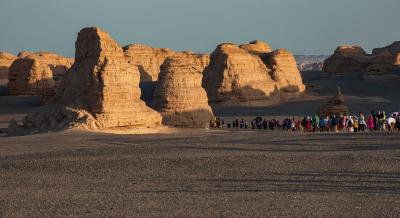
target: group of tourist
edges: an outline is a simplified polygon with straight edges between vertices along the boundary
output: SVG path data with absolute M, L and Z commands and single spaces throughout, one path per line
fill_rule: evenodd
M 281 121 L 277 119 L 272 119 L 268 120 L 261 117 L 256 117 L 248 123 L 245 119 L 236 119 L 231 122 L 225 123 L 224 119 L 217 117 L 210 121 L 210 127 L 213 128 L 255 129 L 274 130 L 296 131 L 311 132 L 354 132 L 377 131 L 392 131 L 396 130 L 400 131 L 400 112 L 395 112 L 388 115 L 385 111 L 371 111 L 369 115 L 364 115 L 362 111 L 355 115 L 349 115 L 346 113 L 321 117 L 317 115 L 311 116 L 306 116 L 301 119 L 296 119 L 293 117 L 289 117 Z

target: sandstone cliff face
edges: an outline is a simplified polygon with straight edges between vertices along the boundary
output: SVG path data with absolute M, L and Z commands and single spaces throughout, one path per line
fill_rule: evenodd
M 15 55 L 4 52 L 0 52 L 0 79 L 8 79 L 9 69 L 14 60 L 18 58 Z
M 161 67 L 161 71 L 154 95 L 154 106 L 163 115 L 163 124 L 172 126 L 191 127 L 205 127 L 206 125 L 213 116 L 211 108 L 208 103 L 206 91 L 202 88 L 201 83 L 203 78 L 202 73 L 204 69 L 204 64 L 201 58 L 197 58 L 196 56 L 184 54 L 179 54 L 168 58 Z
M 325 72 L 333 75 L 338 74 L 344 74 L 348 73 L 361 72 L 365 71 L 366 66 L 371 58 L 367 54 L 360 46 L 339 46 L 335 51 L 333 55 L 326 60 L 325 59 L 323 70 Z
M 299 70 L 298 70 L 296 61 L 292 53 L 284 49 L 279 49 L 273 52 L 268 55 L 268 59 L 267 63 L 270 69 L 273 69 L 270 73 L 273 79 L 277 84 L 280 90 L 291 92 L 301 92 L 305 91 L 305 86 L 303 83 L 301 75 Z
M 389 80 L 400 79 L 394 74 L 400 72 L 400 42 L 395 42 L 390 45 L 382 48 L 375 48 L 371 55 L 367 54 L 362 48 L 358 47 L 349 47 L 343 46 L 338 48 L 335 52 L 335 54 L 325 61 L 324 67 L 324 71 L 330 73 L 334 74 L 341 73 L 347 73 L 358 72 L 362 73 L 362 77 L 365 79 L 379 80 L 384 81 Z
M 204 70 L 203 87 L 207 90 L 208 97 L 211 102 L 233 101 L 238 101 L 242 102 L 256 100 L 266 99 L 278 88 L 269 75 L 269 71 L 259 57 L 250 53 L 246 50 L 242 49 L 235 45 L 230 43 L 225 43 L 218 46 L 216 50 L 211 55 L 211 60 L 210 65 Z
M 9 77 L 9 81 L 7 85 L 9 95 L 36 95 L 42 97 L 42 101 L 46 102 L 54 93 L 55 89 L 59 86 L 61 79 L 68 69 L 72 66 L 72 60 L 49 52 L 39 52 L 33 53 L 26 52 L 19 54 L 18 58 L 13 63 L 10 68 Z
M 400 70 L 400 41 L 396 42 L 395 42 L 388 46 L 381 48 L 375 48 L 372 53 L 374 57 L 372 59 L 368 67 L 364 76 L 364 78 L 368 79 L 377 76 L 389 76 L 394 74 L 392 73 L 399 72 Z
M 247 51 L 256 55 L 258 55 L 272 52 L 272 49 L 270 45 L 265 42 L 264 42 L 260 40 L 256 40 L 246 44 L 245 44 L 238 46 L 242 49 L 247 50 Z
M 69 71 L 65 75 L 55 98 L 43 111 L 31 114 L 26 117 L 22 128 L 36 128 L 40 131 L 47 130 L 54 130 L 80 126 L 84 128 L 97 128 L 102 129 L 120 127 L 153 126 L 160 124 L 162 119 L 159 113 L 147 107 L 144 102 L 140 100 L 139 78 L 140 76 L 138 70 L 132 67 L 128 59 L 124 56 L 122 48 L 105 32 L 97 28 L 85 28 L 79 32 L 76 44 L 75 62 Z
M 132 64 L 138 66 L 141 76 L 141 81 L 146 82 L 157 81 L 160 70 L 160 67 L 165 60 L 170 56 L 174 55 L 174 51 L 164 48 L 154 48 L 144 45 L 137 44 L 130 45 L 123 47 L 125 55 L 129 58 Z
M 375 76 L 379 75 L 392 74 L 395 70 L 396 67 L 395 64 L 397 57 L 393 55 L 387 50 L 383 50 L 383 51 L 376 55 L 370 62 L 364 74 L 364 78 L 365 78 L 369 76 Z
M 322 55 L 295 55 L 295 57 L 299 71 L 322 71 L 323 69 L 323 65 L 324 61 L 330 56 Z
M 139 69 L 141 75 L 140 82 L 154 82 L 158 80 L 158 76 L 160 72 L 160 68 L 167 58 L 172 56 L 181 54 L 187 57 L 193 56 L 201 60 L 201 65 L 205 68 L 209 63 L 209 55 L 203 54 L 196 54 L 190 51 L 178 52 L 165 48 L 153 48 L 145 45 L 137 44 L 134 44 L 123 47 L 124 53 L 129 59 L 132 65 L 136 65 Z
M 383 52 L 387 51 L 394 56 L 395 56 L 400 53 L 400 41 L 395 41 L 397 42 L 393 42 L 392 44 L 382 48 L 377 48 L 373 49 L 372 54 L 374 55 L 378 55 Z

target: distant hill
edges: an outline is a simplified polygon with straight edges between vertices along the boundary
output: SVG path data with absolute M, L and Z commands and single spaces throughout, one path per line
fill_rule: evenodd
M 295 55 L 295 56 L 299 70 L 302 71 L 322 71 L 323 63 L 329 56 L 330 55 Z

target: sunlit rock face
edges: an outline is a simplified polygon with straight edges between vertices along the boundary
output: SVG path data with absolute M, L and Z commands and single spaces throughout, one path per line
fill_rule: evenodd
M 163 124 L 167 125 L 185 127 L 205 127 L 213 116 L 212 110 L 208 103 L 208 98 L 205 90 L 201 85 L 203 76 L 202 72 L 204 69 L 202 62 L 202 60 L 195 56 L 190 56 L 182 54 L 179 54 L 168 58 L 161 67 L 161 71 L 154 95 L 154 107 L 163 115 Z
M 0 79 L 8 79 L 9 69 L 14 60 L 18 58 L 14 55 L 9 53 L 4 52 L 0 52 Z
M 68 58 L 49 52 L 39 52 L 31 53 L 26 51 L 19 54 L 17 59 L 11 64 L 9 71 L 9 81 L 7 85 L 9 95 L 30 95 L 41 96 L 44 103 L 48 101 L 55 93 L 55 89 L 59 86 L 62 78 L 71 66 L 73 62 L 72 58 Z
M 15 131 L 38 131 L 42 132 L 50 130 L 57 130 L 67 128 L 103 129 L 125 127 L 147 127 L 156 126 L 161 124 L 162 118 L 160 114 L 146 106 L 144 102 L 140 100 L 139 76 L 139 71 L 131 66 L 122 49 L 107 33 L 98 28 L 84 28 L 79 32 L 76 45 L 75 61 L 73 65 L 64 76 L 56 95 L 48 105 L 38 112 L 32 113 L 25 117 L 23 125 L 17 128 L 13 125 Z
M 204 70 L 203 87 L 207 90 L 208 97 L 211 102 L 234 101 L 240 101 L 242 102 L 255 100 L 266 99 L 277 89 L 276 82 L 272 80 L 269 74 L 270 71 L 260 58 L 256 55 L 249 53 L 248 50 L 243 49 L 231 43 L 225 43 L 218 46 L 216 50 L 211 55 L 211 60 L 210 65 Z

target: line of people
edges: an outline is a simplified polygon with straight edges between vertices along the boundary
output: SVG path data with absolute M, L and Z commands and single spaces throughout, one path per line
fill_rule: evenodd
M 317 115 L 311 116 L 305 116 L 303 119 L 287 118 L 280 122 L 278 119 L 274 119 L 268 120 L 261 117 L 257 117 L 251 121 L 250 126 L 245 119 L 236 119 L 226 124 L 222 118 L 216 118 L 210 121 L 210 127 L 215 128 L 253 129 L 276 130 L 294 131 L 313 132 L 354 132 L 377 131 L 392 131 L 396 130 L 400 131 L 400 112 L 394 112 L 388 116 L 384 111 L 372 111 L 367 117 L 361 111 L 357 115 L 337 114 L 329 116 L 321 117 Z

